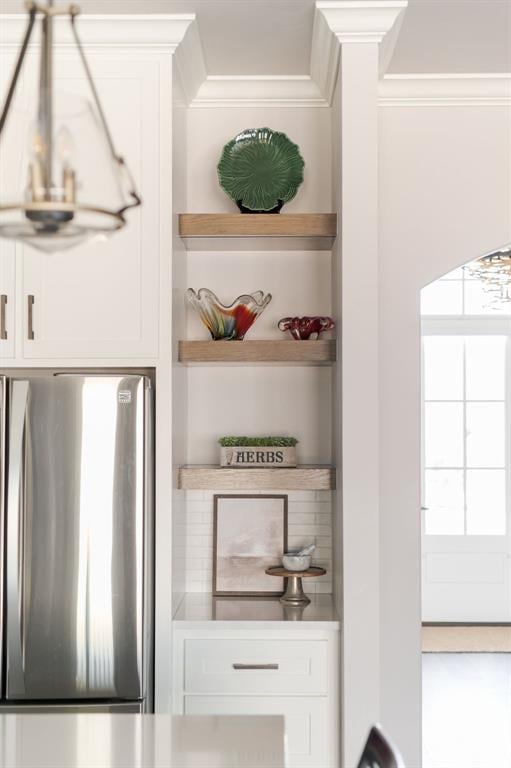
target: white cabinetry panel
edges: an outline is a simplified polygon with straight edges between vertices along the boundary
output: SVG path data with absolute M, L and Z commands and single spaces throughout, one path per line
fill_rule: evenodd
M 16 306 L 15 285 L 15 245 L 5 240 L 0 240 L 0 367 L 6 361 L 14 358 L 15 352 L 15 310 Z
M 0 317 L 0 367 L 3 362 L 14 358 L 15 352 L 15 314 L 16 304 L 15 289 L 16 285 L 15 274 L 15 242 L 0 239 L 0 313 L 2 313 L 2 302 L 3 308 L 4 322 Z M 5 151 L 2 144 L 0 148 L 0 198 L 4 203 L 10 198 L 9 194 L 13 181 L 20 177 L 20 166 L 23 143 L 11 121 L 4 126 L 4 136 L 9 135 L 9 151 Z M 14 62 L 14 55 L 1 51 L 0 56 L 0 94 L 3 95 L 6 91 Z M 21 83 L 18 99 L 13 103 L 15 107 L 23 101 L 23 84 Z M 2 338 L 6 333 L 8 338 Z
M 159 145 L 160 141 L 159 102 L 159 63 L 116 50 L 115 57 L 96 52 L 89 53 L 90 63 L 117 149 L 127 160 L 143 199 L 143 207 L 127 213 L 127 227 L 104 242 L 90 242 L 62 253 L 44 254 L 27 247 L 23 249 L 24 358 L 90 358 L 157 357 L 158 349 L 159 241 Z M 87 90 L 83 72 L 76 61 L 61 53 L 56 57 L 57 90 L 87 95 Z M 29 294 L 34 296 L 33 318 L 34 340 L 28 339 L 27 306 Z M 95 159 L 91 150 L 91 163 Z
M 327 642 L 287 640 L 217 640 L 187 639 L 185 643 L 185 693 L 293 694 L 327 694 Z
M 185 714 L 202 715 L 284 715 L 286 724 L 286 739 L 290 768 L 335 768 L 329 753 L 327 717 L 327 698 L 232 696 L 185 696 Z

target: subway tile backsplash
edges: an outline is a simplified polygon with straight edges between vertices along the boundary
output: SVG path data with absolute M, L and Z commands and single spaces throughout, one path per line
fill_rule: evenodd
M 327 491 L 275 491 L 276 494 L 284 494 L 288 496 L 288 547 L 294 549 L 314 542 L 317 548 L 314 553 L 313 563 L 326 568 L 327 572 L 325 576 L 314 579 L 304 579 L 304 590 L 309 593 L 332 593 L 332 511 L 331 494 Z M 183 587 L 186 592 L 212 592 L 213 528 L 213 492 L 201 491 L 186 491 L 184 495 L 185 502 L 184 512 L 174 530 L 176 548 L 184 557 L 180 558 L 184 573 Z M 248 494 L 261 495 L 262 491 L 243 491 Z

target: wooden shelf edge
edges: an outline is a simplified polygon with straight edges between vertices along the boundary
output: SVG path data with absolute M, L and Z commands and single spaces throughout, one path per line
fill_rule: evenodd
M 184 213 L 179 215 L 179 235 L 184 238 L 205 237 L 319 237 L 335 238 L 337 234 L 337 214 L 333 213 L 258 214 L 202 214 Z
M 300 465 L 295 468 L 236 468 L 222 467 L 218 465 L 188 465 L 179 468 L 178 477 L 178 488 L 184 490 L 335 490 L 336 472 L 335 467 L 328 465 Z
M 337 343 L 335 339 L 321 339 L 305 341 L 288 340 L 218 341 L 180 340 L 178 347 L 178 361 L 186 364 L 197 363 L 274 363 L 316 365 L 328 365 L 336 362 L 336 351 Z

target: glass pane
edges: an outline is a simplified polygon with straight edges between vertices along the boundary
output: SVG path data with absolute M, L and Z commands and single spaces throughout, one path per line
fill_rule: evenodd
M 455 281 L 451 280 L 445 281 L 440 280 L 434 282 L 422 289 L 421 294 L 421 313 L 424 315 L 454 315 L 462 313 L 462 307 L 463 285 L 462 281 Z
M 464 284 L 465 296 L 465 314 L 470 315 L 502 315 L 511 314 L 511 305 L 499 303 L 493 305 L 491 297 L 483 288 L 483 283 L 478 280 L 466 280 Z
M 440 280 L 463 280 L 465 275 L 465 271 L 464 267 L 460 267 L 450 272 L 445 274 Z
M 426 336 L 424 340 L 424 384 L 425 390 L 424 394 L 426 400 L 463 400 L 463 337 Z
M 505 470 L 467 470 L 467 534 L 472 535 L 506 535 L 505 494 Z
M 464 458 L 463 445 L 464 430 L 463 425 L 463 408 L 461 403 L 426 403 L 425 408 L 425 463 L 427 467 L 462 467 Z
M 425 504 L 427 508 L 425 512 L 425 531 L 427 535 L 464 535 L 464 503 L 463 470 L 425 470 Z
M 467 403 L 466 409 L 467 427 L 467 467 L 505 467 L 505 403 Z
M 468 400 L 505 400 L 505 376 L 506 336 L 472 336 L 466 338 L 466 395 Z

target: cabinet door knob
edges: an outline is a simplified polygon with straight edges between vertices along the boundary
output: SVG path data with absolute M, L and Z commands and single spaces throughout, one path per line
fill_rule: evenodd
M 278 670 L 280 665 L 275 663 L 261 664 L 254 664 L 236 663 L 232 664 L 233 669 L 237 671 L 242 670 Z
M 0 297 L 0 340 L 7 340 L 8 336 L 6 325 L 6 305 L 8 301 L 7 295 L 3 294 Z
M 28 340 L 34 340 L 35 336 L 33 326 L 33 306 L 35 302 L 34 295 L 27 295 L 28 305 L 28 325 L 27 336 Z

